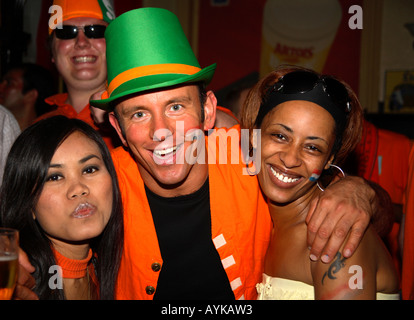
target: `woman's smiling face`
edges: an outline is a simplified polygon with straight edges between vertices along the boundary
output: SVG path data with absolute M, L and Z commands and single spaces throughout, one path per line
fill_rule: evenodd
M 311 175 L 320 175 L 323 169 L 328 167 L 333 158 L 331 152 L 335 139 L 335 122 L 330 113 L 318 105 L 311 102 L 295 100 L 282 103 L 276 107 L 265 117 L 261 127 L 261 170 L 258 176 L 261 187 L 266 196 L 273 202 L 283 204 L 293 202 L 306 194 L 311 188 L 315 187 L 315 182 Z

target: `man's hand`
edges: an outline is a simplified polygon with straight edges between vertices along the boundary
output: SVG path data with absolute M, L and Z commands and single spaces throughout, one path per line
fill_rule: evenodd
M 31 274 L 35 269 L 30 263 L 28 258 L 25 252 L 20 249 L 19 254 L 19 266 L 17 283 L 15 289 L 13 296 L 13 299 L 20 300 L 38 300 L 37 296 L 32 290 L 36 284 L 35 280 Z
M 338 181 L 333 183 L 317 198 L 312 202 L 311 207 L 306 220 L 308 227 L 308 235 L 307 239 L 310 250 L 310 258 L 317 261 L 320 257 L 323 262 L 330 263 L 346 240 L 343 250 L 343 256 L 348 258 L 352 255 L 358 246 L 367 228 L 374 211 L 377 205 L 376 192 L 361 178 L 348 176 Z
M 90 105 L 91 116 L 95 123 L 98 126 L 104 123 L 107 112 L 101 109 L 91 106 Z M 90 100 L 100 100 L 102 95 L 102 94 L 105 90 L 104 89 L 95 93 L 91 96 Z

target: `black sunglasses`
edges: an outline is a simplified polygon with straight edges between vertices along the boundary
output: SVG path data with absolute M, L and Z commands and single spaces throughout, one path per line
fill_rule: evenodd
M 328 76 L 324 76 L 320 77 L 316 74 L 307 71 L 298 70 L 289 73 L 283 76 L 275 85 L 273 89 L 274 90 L 284 94 L 288 94 L 305 93 L 311 91 L 320 83 L 322 83 L 325 93 L 331 98 L 333 102 L 339 106 L 343 106 L 343 110 L 347 113 L 351 110 L 350 98 L 347 90 L 343 84 L 337 80 Z
M 56 37 L 59 39 L 65 40 L 72 39 L 76 38 L 80 28 L 83 31 L 87 38 L 91 39 L 95 39 L 104 38 L 106 27 L 105 25 L 93 25 L 81 26 L 67 25 L 63 25 L 62 28 L 56 28 L 55 31 Z

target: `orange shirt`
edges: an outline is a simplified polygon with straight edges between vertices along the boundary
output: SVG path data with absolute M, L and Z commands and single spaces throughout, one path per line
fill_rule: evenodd
M 373 124 L 366 121 L 364 123 L 364 133 L 360 143 L 357 148 L 359 171 L 359 175 L 366 179 L 377 183 L 389 193 L 393 203 L 399 204 L 403 204 L 403 196 L 407 185 L 408 163 L 409 155 L 411 148 L 411 141 L 407 136 L 390 131 L 376 128 Z
M 256 176 L 242 175 L 243 163 L 230 164 L 208 164 L 209 173 L 211 217 L 212 229 L 212 240 L 220 256 L 236 299 L 256 299 L 257 294 L 255 286 L 261 279 L 264 268 L 264 258 L 269 241 L 271 229 L 271 220 L 266 201 L 263 197 Z M 118 175 L 124 207 L 124 248 L 117 283 L 117 299 L 142 299 L 151 300 L 156 289 L 159 275 L 163 262 L 159 247 L 155 229 L 143 182 L 136 163 L 129 153 L 122 148 L 116 148 L 112 153 L 114 162 Z M 191 277 L 191 269 L 197 266 L 189 266 L 188 272 Z
M 407 185 L 409 161 L 409 156 L 411 148 L 411 141 L 407 136 L 387 130 L 377 128 L 369 122 L 364 121 L 364 129 L 362 138 L 356 150 L 358 158 L 358 171 L 359 175 L 378 184 L 387 191 L 390 196 L 393 203 L 398 204 L 403 204 L 403 200 Z M 400 226 L 400 222 L 394 222 L 392 229 L 386 238 L 387 246 L 392 256 L 397 271 L 401 276 L 401 260 L 399 252 L 399 246 L 398 237 Z
M 68 97 L 68 93 L 62 93 L 50 97 L 44 100 L 49 104 L 58 106 L 56 109 L 45 114 L 36 119 L 36 121 L 58 115 L 62 115 L 71 118 L 75 118 L 83 121 L 87 123 L 100 133 L 103 139 L 107 145 L 110 150 L 114 149 L 116 147 L 121 145 L 119 139 L 115 130 L 111 128 L 105 131 L 95 125 L 90 112 L 89 103 L 78 113 L 76 111 L 71 105 L 66 103 Z
M 410 154 L 410 167 L 408 177 L 408 183 L 404 206 L 405 222 L 404 238 L 402 270 L 402 298 L 406 300 L 409 299 L 414 301 L 414 147 L 413 147 Z

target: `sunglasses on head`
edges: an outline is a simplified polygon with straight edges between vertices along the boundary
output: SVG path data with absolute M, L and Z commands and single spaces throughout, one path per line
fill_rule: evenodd
M 67 25 L 63 25 L 62 28 L 56 28 L 55 31 L 56 37 L 59 39 L 65 40 L 72 39 L 76 38 L 80 28 L 84 33 L 87 38 L 91 39 L 95 39 L 104 38 L 106 27 L 105 25 L 93 25 L 81 26 Z
M 328 76 L 324 76 L 320 77 L 316 74 L 307 71 L 298 70 L 289 73 L 283 76 L 275 85 L 273 89 L 274 90 L 284 94 L 293 94 L 311 92 L 317 85 L 321 83 L 325 92 L 336 105 L 343 108 L 342 110 L 347 113 L 351 111 L 350 99 L 348 92 L 344 85 L 337 80 Z
M 351 100 L 344 85 L 333 77 L 319 75 L 308 71 L 298 70 L 286 74 L 279 79 L 266 93 L 260 106 L 258 114 L 256 118 L 255 125 L 259 128 L 266 114 L 275 107 L 283 102 L 299 100 L 303 100 L 315 103 L 327 110 L 331 114 L 339 128 L 342 128 L 351 109 Z

